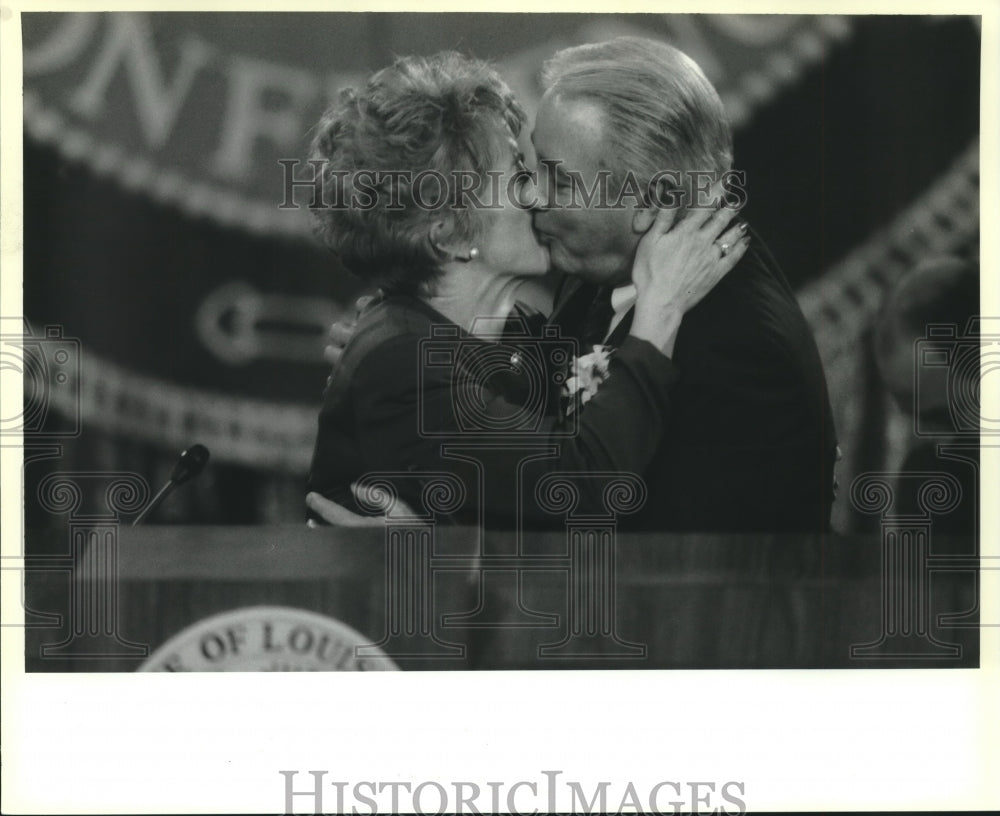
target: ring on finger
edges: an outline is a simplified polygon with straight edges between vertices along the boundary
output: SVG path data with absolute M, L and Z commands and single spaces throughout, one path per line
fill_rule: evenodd
M 719 249 L 722 257 L 725 257 L 728 253 L 730 248 L 730 244 L 726 242 L 715 242 Z

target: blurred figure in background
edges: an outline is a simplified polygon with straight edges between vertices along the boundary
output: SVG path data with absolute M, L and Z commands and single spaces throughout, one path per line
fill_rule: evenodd
M 979 384 L 979 349 L 978 324 L 969 324 L 979 311 L 979 263 L 955 257 L 941 257 L 922 262 L 887 292 L 873 335 L 875 358 L 883 383 L 898 407 L 913 420 L 901 469 L 901 473 L 946 472 L 956 477 L 963 495 L 957 509 L 934 519 L 934 531 L 971 534 L 976 531 L 978 450 Z M 897 491 L 895 513 L 919 513 L 915 496 Z

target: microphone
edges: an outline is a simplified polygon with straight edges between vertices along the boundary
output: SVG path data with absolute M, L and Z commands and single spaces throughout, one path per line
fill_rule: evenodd
M 134 520 L 132 526 L 136 526 L 142 523 L 149 514 L 158 507 L 169 494 L 178 486 L 196 477 L 202 471 L 209 459 L 210 455 L 208 449 L 200 444 L 196 444 L 183 451 L 172 471 L 168 481 Z

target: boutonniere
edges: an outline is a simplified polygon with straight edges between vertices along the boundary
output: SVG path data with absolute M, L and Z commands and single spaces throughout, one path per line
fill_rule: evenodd
M 570 374 L 563 386 L 563 396 L 568 400 L 565 411 L 567 416 L 573 413 L 578 404 L 582 407 L 596 394 L 600 386 L 609 377 L 609 363 L 613 348 L 603 345 L 594 345 L 591 353 L 574 358 L 570 370 Z

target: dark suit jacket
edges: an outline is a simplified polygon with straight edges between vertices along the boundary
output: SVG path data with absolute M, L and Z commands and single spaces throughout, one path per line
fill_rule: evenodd
M 388 296 L 364 314 L 325 392 L 308 488 L 356 510 L 348 486 L 366 473 L 394 471 L 398 493 L 419 511 L 422 505 L 421 484 L 429 471 L 456 474 L 464 483 L 469 497 L 454 519 L 468 524 L 562 526 L 563 518 L 540 507 L 533 487 L 549 471 L 640 473 L 647 468 L 667 425 L 675 371 L 670 361 L 644 340 L 625 338 L 611 360 L 610 378 L 579 414 L 578 432 L 567 436 L 551 413 L 538 412 L 539 424 L 486 437 L 467 421 L 471 405 L 473 426 L 478 417 L 510 417 L 539 393 L 530 387 L 541 367 L 523 364 L 522 382 L 497 355 L 511 352 L 468 335 L 420 300 L 400 294 Z M 581 500 L 575 512 L 606 512 L 602 482 L 581 480 Z M 443 344 L 461 351 L 450 358 L 437 340 L 433 349 L 427 347 L 434 326 L 451 327 L 455 338 Z M 550 345 L 527 343 L 524 352 L 546 354 Z M 547 368 L 546 378 L 563 369 L 568 359 Z M 497 373 L 484 379 L 483 372 L 491 367 Z
M 836 454 L 836 439 L 824 373 L 814 338 L 782 272 L 757 235 L 746 255 L 712 292 L 683 318 L 672 359 L 680 375 L 672 392 L 671 415 L 667 429 L 645 474 L 649 497 L 641 513 L 622 522 L 644 529 L 743 531 L 819 531 L 828 529 L 833 495 L 833 470 Z M 585 300 L 592 299 L 594 287 L 571 281 L 562 287 L 552 319 L 570 335 L 577 329 Z M 629 313 L 608 340 L 612 345 L 624 339 L 632 323 Z

